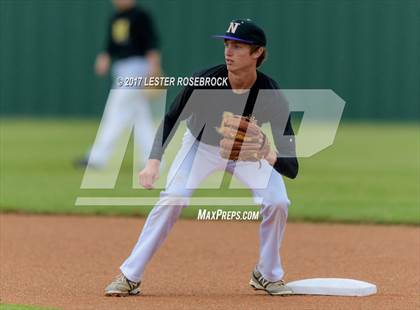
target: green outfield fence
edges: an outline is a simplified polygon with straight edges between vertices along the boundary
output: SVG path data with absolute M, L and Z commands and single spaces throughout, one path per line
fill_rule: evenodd
M 416 0 L 283 0 L 248 1 L 218 0 L 155 0 L 141 2 L 154 16 L 161 37 L 164 69 L 167 74 L 173 76 L 188 75 L 204 67 L 222 62 L 223 44 L 210 38 L 212 34 L 223 33 L 232 18 L 252 18 L 266 29 L 269 42 L 269 58 L 261 69 L 276 78 L 282 88 L 295 89 L 332 89 L 347 102 L 344 117 L 350 119 L 416 120 L 419 116 L 420 88 L 420 1 Z M 110 81 L 94 77 L 93 66 L 95 54 L 103 47 L 105 26 L 112 8 L 110 0 L 0 0 L 0 95 L 2 115 L 69 116 L 101 116 Z M 170 98 L 177 89 L 171 89 Z

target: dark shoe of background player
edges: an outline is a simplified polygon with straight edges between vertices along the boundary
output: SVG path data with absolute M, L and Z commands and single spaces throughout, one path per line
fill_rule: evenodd
M 77 159 L 73 161 L 73 166 L 76 168 L 83 168 L 83 169 L 88 167 L 89 166 L 89 168 L 92 168 L 96 170 L 99 170 L 103 168 L 102 166 L 96 165 L 91 163 L 89 164 L 89 160 L 86 158 L 80 158 L 82 159 Z

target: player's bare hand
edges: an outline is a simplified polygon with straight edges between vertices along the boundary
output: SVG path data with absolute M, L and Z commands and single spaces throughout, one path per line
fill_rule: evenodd
M 153 189 L 154 187 L 154 182 L 159 178 L 160 160 L 154 159 L 150 159 L 147 163 L 145 168 L 139 173 L 139 181 L 140 185 L 147 189 Z
M 110 65 L 111 60 L 109 55 L 106 53 L 101 53 L 97 56 L 95 64 L 95 70 L 96 74 L 100 76 L 104 76 L 108 72 Z
M 276 164 L 278 154 L 273 150 L 270 150 L 269 154 L 265 157 L 265 158 L 271 166 L 274 166 L 275 162 Z
M 149 64 L 149 76 L 154 77 L 158 77 L 163 75 L 161 71 L 161 63 L 160 65 L 161 59 L 160 52 L 156 50 L 151 50 L 146 54 L 146 58 Z

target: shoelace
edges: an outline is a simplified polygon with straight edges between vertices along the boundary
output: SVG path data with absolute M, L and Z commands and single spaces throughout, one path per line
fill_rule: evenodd
M 122 282 L 124 282 L 126 278 L 125 277 L 123 274 L 120 274 L 115 277 L 115 281 Z
M 282 280 L 278 280 L 280 281 L 273 282 L 271 283 L 278 285 L 284 285 L 284 281 Z
M 284 281 L 282 280 L 277 281 L 275 282 L 271 282 L 267 280 L 261 275 L 258 279 L 258 280 L 263 287 L 266 288 L 269 284 L 280 285 L 284 285 Z
M 128 279 L 122 274 L 121 274 L 116 277 L 116 281 L 121 282 L 126 282 L 130 288 L 131 289 L 133 289 L 137 287 L 139 283 L 138 283 L 131 281 Z
M 265 287 L 271 282 L 263 278 L 262 274 L 258 279 L 258 280 L 263 287 L 265 288 Z

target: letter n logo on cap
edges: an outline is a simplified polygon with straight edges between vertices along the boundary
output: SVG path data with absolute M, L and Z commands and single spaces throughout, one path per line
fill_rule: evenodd
M 231 22 L 228 29 L 227 28 L 227 32 L 234 33 L 235 33 L 237 29 L 240 24 L 241 23 L 237 23 Z

